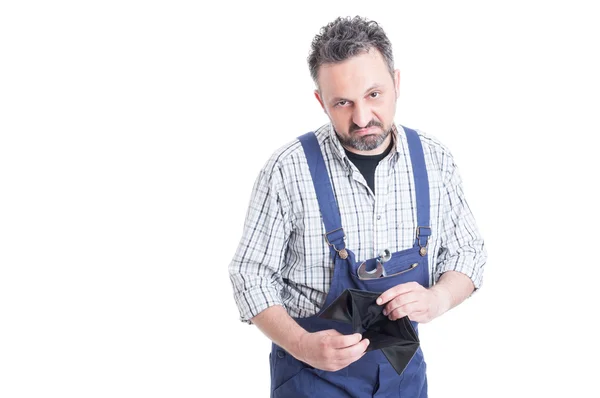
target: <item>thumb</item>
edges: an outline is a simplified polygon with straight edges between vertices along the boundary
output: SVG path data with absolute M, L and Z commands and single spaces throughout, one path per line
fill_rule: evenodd
M 323 330 L 321 333 L 328 336 L 332 336 L 335 337 L 343 335 L 336 330 L 334 329 L 326 329 L 328 330 Z

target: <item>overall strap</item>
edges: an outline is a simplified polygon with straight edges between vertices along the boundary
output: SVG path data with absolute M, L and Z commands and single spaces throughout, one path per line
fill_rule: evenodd
M 344 242 L 345 236 L 342 228 L 340 212 L 333 191 L 330 179 L 316 135 L 312 131 L 299 137 L 298 138 L 303 147 L 310 171 L 322 217 L 326 232 L 325 238 L 331 249 L 333 254 L 338 253 L 342 259 L 348 258 Z
M 417 207 L 417 222 L 415 246 L 419 245 L 421 256 L 427 255 L 427 246 L 429 238 L 431 234 L 430 221 L 430 205 L 429 184 L 423 149 L 420 139 L 416 131 L 403 126 L 406 133 L 412 166 L 415 187 L 415 191 Z

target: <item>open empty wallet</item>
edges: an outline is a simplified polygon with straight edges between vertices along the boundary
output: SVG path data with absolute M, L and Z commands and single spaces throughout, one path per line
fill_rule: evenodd
M 376 299 L 381 295 L 381 293 L 352 289 L 347 289 L 339 296 L 325 309 L 321 313 L 318 317 L 352 324 L 353 332 L 362 334 L 364 338 L 368 338 L 370 342 L 367 351 L 381 349 L 383 353 L 399 375 L 402 373 L 418 349 L 420 344 L 418 337 L 407 316 L 392 322 L 387 316 L 383 315 L 383 306 L 376 303 Z

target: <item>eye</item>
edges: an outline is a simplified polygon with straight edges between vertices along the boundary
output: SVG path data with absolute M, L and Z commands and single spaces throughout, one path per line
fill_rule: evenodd
M 335 105 L 336 106 L 342 106 L 342 107 L 347 105 L 349 102 L 346 100 L 342 100 L 338 101 Z
M 369 94 L 371 98 L 376 98 L 380 96 L 380 92 L 374 91 L 376 92 L 373 92 Z

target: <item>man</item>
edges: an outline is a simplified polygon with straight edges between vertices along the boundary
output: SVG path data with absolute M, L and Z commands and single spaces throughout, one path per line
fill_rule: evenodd
M 481 286 L 486 253 L 474 220 L 463 194 L 459 174 L 449 151 L 431 136 L 394 124 L 394 118 L 399 89 L 399 71 L 394 69 L 391 44 L 377 22 L 356 18 L 339 18 L 325 26 L 314 39 L 308 61 L 316 88 L 314 95 L 331 121 L 312 134 L 307 134 L 277 150 L 263 168 L 255 184 L 242 238 L 229 269 L 235 297 L 243 321 L 253 323 L 274 342 L 271 357 L 271 391 L 273 397 L 305 397 L 312 396 L 341 397 L 427 397 L 427 386 L 423 356 L 420 348 L 399 376 L 379 350 L 366 352 L 370 341 L 359 334 L 340 333 L 336 322 L 324 322 L 316 316 L 347 288 L 382 292 L 377 301 L 384 315 L 393 321 L 407 316 L 414 324 L 429 322 L 460 303 Z M 387 273 L 376 279 L 373 274 L 376 270 L 361 273 L 359 266 L 369 259 L 376 259 L 377 266 Z

